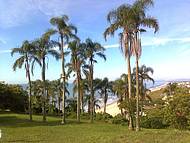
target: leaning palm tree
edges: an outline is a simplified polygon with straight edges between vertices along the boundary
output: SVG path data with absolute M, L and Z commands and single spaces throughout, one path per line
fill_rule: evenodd
M 109 27 L 105 30 L 104 35 L 106 41 L 108 35 L 114 36 L 114 34 L 117 30 L 121 29 L 123 31 L 119 34 L 120 40 L 120 46 L 121 50 L 125 57 L 127 61 L 128 73 L 128 89 L 129 101 L 129 105 L 131 102 L 132 94 L 131 87 L 132 89 L 131 78 L 131 65 L 130 60 L 132 52 L 132 41 L 133 35 L 132 31 L 133 29 L 133 25 L 130 23 L 132 22 L 131 19 L 132 16 L 131 5 L 122 5 L 116 9 L 109 12 L 107 16 L 107 21 L 110 23 Z M 132 114 L 130 110 L 129 113 L 129 129 L 132 130 L 134 129 L 133 125 Z
M 136 109 L 136 131 L 139 131 L 140 127 L 139 126 L 139 76 L 138 72 L 139 66 L 139 59 L 141 55 L 142 49 L 141 45 L 141 41 L 140 32 L 145 32 L 147 31 L 143 28 L 149 27 L 147 28 L 153 28 L 155 33 L 159 30 L 159 27 L 158 22 L 156 18 L 152 17 L 146 15 L 146 10 L 155 3 L 153 3 L 153 0 L 152 0 L 137 0 L 132 6 L 131 8 L 133 12 L 132 13 L 131 22 L 132 20 L 133 30 L 134 37 L 133 41 L 133 45 L 132 52 L 134 56 L 135 54 L 136 60 Z
M 33 43 L 35 47 L 35 52 L 34 54 L 37 58 L 37 60 L 35 60 L 34 59 L 33 64 L 37 61 L 41 67 L 41 72 L 42 70 L 41 76 L 42 74 L 43 88 L 43 120 L 45 123 L 46 119 L 46 102 L 47 98 L 46 77 L 46 59 L 48 54 L 49 56 L 49 54 L 55 57 L 57 61 L 60 57 L 59 53 L 55 50 L 53 49 L 55 45 L 54 44 L 54 40 L 53 42 L 50 38 L 52 34 L 53 35 L 55 31 L 51 29 L 50 29 L 42 35 L 42 37 L 34 41 Z
M 23 65 L 25 65 L 26 74 L 26 78 L 28 78 L 29 90 L 29 99 L 28 97 L 29 103 L 28 101 L 29 105 L 29 108 L 28 106 L 29 112 L 30 120 L 32 120 L 32 114 L 31 97 L 31 80 L 30 63 L 33 58 L 34 58 L 32 54 L 34 48 L 32 44 L 28 41 L 24 41 L 21 47 L 19 48 L 13 48 L 11 54 L 12 56 L 16 53 L 20 54 L 20 56 L 15 62 L 13 65 L 13 69 L 14 71 L 18 68 L 22 68 Z
M 62 70 L 61 78 L 63 82 L 63 86 L 62 91 L 63 89 L 62 100 L 63 100 L 62 109 L 63 116 L 62 117 L 62 124 L 65 124 L 65 93 L 66 95 L 65 88 L 66 81 L 65 64 L 65 59 L 64 46 L 67 46 L 64 44 L 67 44 L 71 38 L 77 38 L 75 34 L 77 33 L 77 28 L 71 24 L 68 24 L 69 19 L 68 16 L 64 15 L 60 17 L 55 17 L 51 18 L 50 23 L 57 28 L 54 30 L 59 34 L 60 40 L 60 42 L 58 42 L 59 48 L 61 55 L 62 64 L 61 62 Z
M 106 59 L 106 57 L 104 53 L 105 50 L 104 47 L 100 46 L 102 45 L 96 42 L 93 42 L 90 38 L 86 39 L 85 46 L 86 44 L 85 49 L 85 57 L 87 60 L 88 64 L 84 66 L 88 69 L 88 72 L 85 72 L 87 76 L 89 83 L 90 94 L 91 94 L 90 98 L 90 102 L 91 122 L 92 123 L 94 119 L 94 91 L 93 87 L 94 89 L 94 80 L 93 82 L 94 76 L 94 63 L 97 63 L 96 58 L 95 60 L 96 56 L 100 56 L 99 57 L 104 59 L 105 61 Z

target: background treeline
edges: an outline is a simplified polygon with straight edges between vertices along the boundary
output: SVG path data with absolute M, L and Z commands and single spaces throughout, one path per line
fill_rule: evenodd
M 27 91 L 23 90 L 23 88 L 19 85 L 15 85 L 0 83 L 0 110 L 10 110 L 14 112 L 20 113 L 24 113 L 27 110 L 28 106 L 28 96 Z

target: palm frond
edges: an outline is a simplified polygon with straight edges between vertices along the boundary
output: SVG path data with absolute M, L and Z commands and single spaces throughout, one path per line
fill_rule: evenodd
M 155 33 L 159 30 L 159 26 L 158 21 L 156 18 L 152 17 L 148 16 L 150 17 L 147 17 L 141 21 L 141 25 L 145 27 L 154 28 L 154 33 Z
M 51 56 L 55 57 L 56 60 L 59 60 L 61 57 L 60 53 L 55 50 L 51 49 L 49 51 L 48 49 L 48 54 L 53 55 Z
M 13 66 L 13 70 L 16 71 L 16 68 L 22 68 L 23 65 L 25 61 L 25 56 L 23 56 L 19 57 L 14 63 Z

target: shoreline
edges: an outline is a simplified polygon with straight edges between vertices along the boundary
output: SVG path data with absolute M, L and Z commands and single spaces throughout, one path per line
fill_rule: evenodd
M 106 112 L 111 115 L 114 116 L 115 116 L 121 112 L 118 106 L 118 102 L 117 104 L 118 99 L 110 103 L 107 103 L 106 108 L 107 111 Z M 167 82 L 163 84 L 152 88 L 148 88 L 152 91 L 151 92 L 157 91 L 161 89 L 166 87 L 167 86 L 169 82 Z M 96 112 L 99 113 L 104 111 L 104 107 L 102 105 L 100 109 L 96 109 Z
M 150 88 L 148 89 L 152 91 L 150 92 L 153 92 L 161 89 L 166 87 L 167 86 L 169 82 L 166 82 L 166 83 L 159 85 L 155 87 Z

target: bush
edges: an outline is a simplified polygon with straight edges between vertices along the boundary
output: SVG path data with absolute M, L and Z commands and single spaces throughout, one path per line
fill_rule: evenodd
M 85 112 L 81 114 L 81 119 L 88 120 L 90 119 L 90 117 L 89 113 L 85 113 Z
M 172 127 L 179 129 L 184 129 L 188 128 L 190 120 L 190 105 L 189 103 L 190 99 L 190 95 L 188 94 L 186 95 L 174 95 L 173 99 L 169 101 L 168 105 L 165 107 L 164 112 L 164 118 L 166 122 L 167 123 Z
M 124 125 L 128 125 L 128 120 L 125 118 L 120 114 L 116 115 L 116 116 L 112 118 L 112 124 L 119 124 Z
M 111 119 L 113 118 L 110 114 L 106 113 L 96 113 L 95 116 L 95 120 L 99 121 L 103 121 L 107 122 Z
M 70 119 L 76 119 L 77 117 L 76 113 L 74 112 L 66 112 L 66 117 Z
M 165 128 L 167 126 L 164 121 L 164 117 L 162 109 L 156 108 L 158 109 L 153 109 L 149 110 L 146 114 L 148 115 L 146 116 L 141 118 L 141 127 L 145 128 L 158 129 Z
M 157 117 L 153 117 L 147 118 L 149 117 L 143 117 L 141 120 L 141 127 L 145 128 L 158 129 L 165 128 L 166 126 L 167 125 L 163 124 L 163 118 Z

